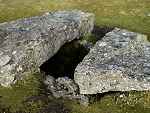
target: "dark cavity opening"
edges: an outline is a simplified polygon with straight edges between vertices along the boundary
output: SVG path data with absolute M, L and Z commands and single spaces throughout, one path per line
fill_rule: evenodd
M 67 43 L 63 46 L 61 48 L 54 56 L 47 61 L 41 66 L 41 70 L 45 72 L 46 75 L 50 75 L 56 78 L 64 76 L 66 76 L 70 78 L 73 78 L 74 71 L 79 62 L 81 62 L 84 57 L 88 52 L 89 51 L 85 48 L 80 44 L 79 44 L 77 40 L 75 40 L 69 43 Z
M 107 33 L 113 30 L 114 28 L 115 27 L 102 26 L 104 27 L 98 26 L 95 25 L 93 30 L 92 33 L 95 37 L 97 41 L 102 39 L 105 35 Z
M 80 40 L 75 40 L 69 43 L 67 43 L 61 47 L 59 51 L 51 58 L 42 65 L 41 64 L 40 70 L 41 68 L 41 72 L 43 72 L 47 75 L 50 75 L 56 78 L 60 77 L 64 77 L 65 76 L 73 79 L 74 77 L 74 73 L 75 69 L 77 66 L 83 59 L 88 53 L 89 52 L 89 48 L 86 47 L 89 45 L 94 45 L 95 42 L 99 40 L 107 33 L 113 29 L 114 28 L 106 27 L 101 27 L 95 26 L 93 31 L 91 35 L 91 36 L 87 37 L 89 38 L 93 38 L 89 40 L 97 40 L 93 42 L 88 42 L 88 40 L 86 45 L 81 43 L 82 41 L 88 39 L 84 37 L 80 38 Z

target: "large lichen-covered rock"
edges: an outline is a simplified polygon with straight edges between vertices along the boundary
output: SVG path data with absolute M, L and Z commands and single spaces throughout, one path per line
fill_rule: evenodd
M 69 42 L 82 36 L 88 33 L 90 33 L 93 28 L 94 21 L 94 17 L 93 14 L 81 12 L 82 11 L 56 11 L 58 12 L 53 12 L 47 13 L 41 16 L 32 17 L 30 18 L 20 19 L 15 21 L 3 23 L 0 24 L 0 85 L 4 86 L 8 86 L 13 83 L 17 80 L 20 79 L 24 72 L 29 72 L 34 70 L 38 70 L 39 67 L 56 53 L 64 43 Z
M 75 71 L 74 77 L 75 81 L 79 86 L 81 95 L 82 94 L 94 94 L 106 92 L 111 91 L 125 91 L 138 90 L 136 91 L 150 90 L 150 43 L 146 40 L 146 36 L 141 34 L 119 29 L 120 28 L 116 28 L 111 32 L 107 33 L 103 39 L 97 42 L 93 48 L 91 49 L 89 53 L 77 67 Z

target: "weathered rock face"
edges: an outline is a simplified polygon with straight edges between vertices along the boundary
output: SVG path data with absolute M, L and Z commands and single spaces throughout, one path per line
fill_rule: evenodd
M 111 32 L 107 33 L 105 37 L 100 41 L 97 42 L 95 46 L 91 49 L 89 53 L 84 59 L 77 67 L 75 71 L 74 77 L 75 81 L 79 86 L 81 95 L 82 94 L 94 94 L 106 92 L 111 91 L 123 91 L 138 90 L 136 91 L 150 90 L 150 43 L 146 41 L 146 36 L 141 34 L 131 32 L 126 30 L 123 30 L 116 28 Z
M 0 26 L 0 85 L 4 86 L 8 86 L 23 75 L 23 73 L 28 72 L 35 70 L 38 70 L 39 67 L 56 53 L 64 43 L 69 42 L 77 38 L 77 39 L 81 36 L 90 32 L 93 28 L 94 21 L 94 17 L 93 14 L 88 13 L 84 13 L 80 11 L 57 11 L 59 12 L 46 13 L 45 15 L 22 19 L 6 23 L 1 23 Z
M 69 77 L 60 77 L 56 79 L 51 76 L 47 76 L 45 81 L 43 82 L 49 87 L 47 87 L 50 92 L 51 92 L 53 96 L 57 98 L 62 97 L 69 97 L 77 95 L 79 91 L 78 92 L 78 88 L 77 84 L 75 84 L 73 80 L 68 78 Z
M 44 83 L 47 87 L 47 89 L 49 92 L 50 93 L 56 98 L 62 98 L 62 97 L 64 98 L 75 99 L 77 100 L 82 104 L 87 106 L 89 103 L 89 98 L 87 96 L 79 94 L 79 89 L 78 85 L 74 82 L 75 81 L 67 77 L 60 77 L 56 79 L 52 76 L 48 75 L 45 80 Z

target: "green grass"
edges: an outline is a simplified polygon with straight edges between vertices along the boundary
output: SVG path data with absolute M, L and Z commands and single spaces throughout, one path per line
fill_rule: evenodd
M 68 106 L 70 106 L 72 108 L 72 112 L 70 113 L 150 113 L 150 92 L 136 92 L 132 91 L 134 92 L 122 92 L 114 93 L 110 94 L 110 93 L 103 95 L 102 98 L 98 99 L 98 101 L 94 102 L 94 103 L 87 107 L 82 106 L 75 102 L 73 103 L 69 103 Z M 123 95 L 123 97 L 119 96 L 122 95 Z
M 41 87 L 40 77 L 39 74 L 35 73 L 31 75 L 29 73 L 28 77 L 24 78 L 23 80 L 19 81 L 13 85 L 11 86 L 13 87 L 8 88 L 0 87 L 0 108 L 0 113 L 2 112 L 1 110 L 4 109 L 5 109 L 5 112 L 8 112 L 8 110 L 12 112 L 13 113 L 20 111 L 26 111 L 26 113 L 33 112 L 31 113 L 36 113 L 38 109 L 39 106 L 39 110 L 41 105 L 42 107 L 42 102 L 33 103 L 35 102 L 29 103 L 25 103 L 24 105 L 24 101 L 28 98 L 32 96 L 37 96 L 39 95 L 41 91 L 40 87 Z
M 134 31 L 146 34 L 150 36 L 150 16 L 147 15 L 150 15 L 150 4 L 149 0 L 0 0 L 0 22 L 8 21 L 13 20 L 17 18 L 27 17 L 35 15 L 39 15 L 45 12 L 50 11 L 61 10 L 65 9 L 69 10 L 74 9 L 80 9 L 84 11 L 93 12 L 96 16 L 96 23 L 97 25 L 106 26 L 115 26 L 128 29 Z

